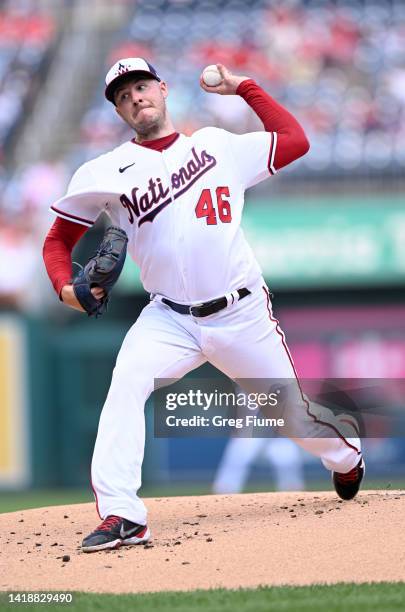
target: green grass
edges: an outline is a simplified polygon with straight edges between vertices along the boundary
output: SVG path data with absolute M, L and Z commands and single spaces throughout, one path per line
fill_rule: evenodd
M 67 489 L 44 489 L 20 491 L 15 492 L 5 491 L 0 492 L 0 513 L 9 512 L 32 508 L 81 503 L 94 502 L 93 493 L 88 489 L 65 488 Z M 140 493 L 142 497 L 160 497 L 186 495 L 203 495 L 211 493 L 209 486 L 202 484 L 184 484 L 175 483 L 156 486 L 144 486 Z M 405 480 L 392 480 L 366 481 L 367 489 L 403 489 L 405 485 Z M 320 480 L 308 484 L 308 490 L 317 491 L 332 490 L 330 481 Z M 247 493 L 272 491 L 275 490 L 266 483 L 255 483 L 245 488 Z
M 68 605 L 23 605 L 23 610 L 35 610 L 39 609 L 56 610 L 65 609 L 80 612 L 104 611 L 109 612 L 145 611 L 156 612 L 236 612 L 266 612 L 270 611 L 287 612 L 366 612 L 374 611 L 385 612 L 404 609 L 405 593 L 405 583 L 368 583 L 358 585 L 354 584 L 316 585 L 305 587 L 263 587 L 255 589 L 226 590 L 222 589 L 187 592 L 167 592 L 137 595 L 110 595 L 77 593 L 73 593 L 73 603 Z M 1 594 L 0 599 L 0 610 L 16 609 L 16 604 L 8 604 L 6 594 Z
M 10 512 L 24 509 L 76 503 L 84 503 L 94 501 L 91 492 L 83 489 L 40 489 L 33 490 L 10 492 L 0 492 L 0 513 Z

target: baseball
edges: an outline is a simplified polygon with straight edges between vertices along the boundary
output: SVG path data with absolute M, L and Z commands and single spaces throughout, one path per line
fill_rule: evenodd
M 219 85 L 223 79 L 216 65 L 209 65 L 203 70 L 202 77 L 205 84 L 213 87 Z

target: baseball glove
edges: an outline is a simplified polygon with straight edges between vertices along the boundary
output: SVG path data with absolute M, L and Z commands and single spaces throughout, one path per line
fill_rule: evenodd
M 118 279 L 123 267 L 126 255 L 128 238 L 126 232 L 120 228 L 111 226 L 107 228 L 102 241 L 98 249 L 94 255 L 80 271 L 77 276 L 73 279 L 73 287 L 76 298 L 89 316 L 99 317 L 105 312 L 109 299 L 109 294 Z M 105 295 L 100 299 L 96 299 L 91 292 L 91 289 L 96 286 L 104 289 Z

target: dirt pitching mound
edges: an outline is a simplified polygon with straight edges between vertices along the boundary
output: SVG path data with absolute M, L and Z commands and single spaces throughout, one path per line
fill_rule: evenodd
M 161 498 L 146 500 L 153 539 L 146 545 L 124 547 L 110 552 L 84 553 L 80 551 L 81 540 L 100 523 L 94 504 L 61 506 L 0 514 L 0 590 L 47 590 L 121 593 L 223 587 L 232 588 L 268 585 L 380 581 L 405 581 L 404 551 L 402 538 L 405 509 L 405 492 L 364 491 L 352 502 L 341 502 L 333 493 L 262 493 L 256 494 Z

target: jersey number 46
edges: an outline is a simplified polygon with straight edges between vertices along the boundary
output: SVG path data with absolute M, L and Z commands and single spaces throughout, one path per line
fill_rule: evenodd
M 230 223 L 232 220 L 230 201 L 223 198 L 230 196 L 229 189 L 228 187 L 217 187 L 215 191 L 216 195 L 216 208 L 214 205 L 210 189 L 204 189 L 201 193 L 195 209 L 197 219 L 205 217 L 207 225 L 217 225 L 217 213 L 221 223 Z

